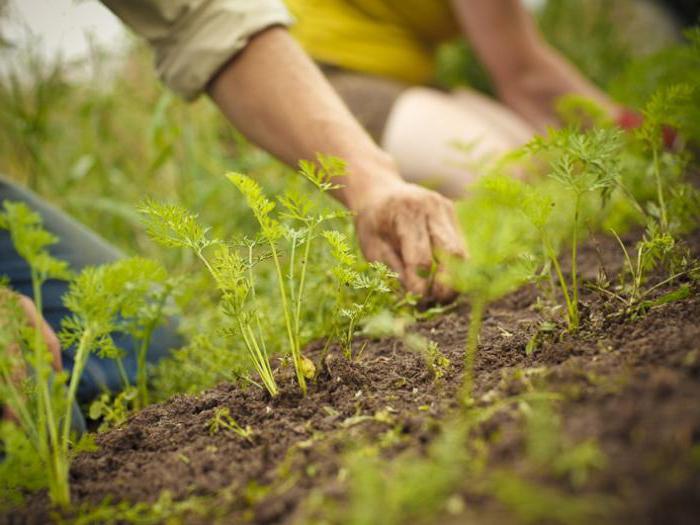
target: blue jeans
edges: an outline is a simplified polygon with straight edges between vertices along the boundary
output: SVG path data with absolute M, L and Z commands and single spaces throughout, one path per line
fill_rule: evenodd
M 113 262 L 122 257 L 121 253 L 93 232 L 42 200 L 36 195 L 0 177 L 0 204 L 5 200 L 23 202 L 42 217 L 46 229 L 58 237 L 59 241 L 49 249 L 54 257 L 67 261 L 72 270 L 78 272 L 84 267 Z M 80 382 L 77 396 L 79 401 L 88 402 L 104 391 L 118 391 L 123 387 L 115 360 L 90 355 Z M 33 298 L 30 269 L 14 248 L 9 233 L 5 230 L 0 230 L 0 274 L 9 277 L 11 289 Z M 43 314 L 46 320 L 57 333 L 60 329 L 61 320 L 70 313 L 62 302 L 62 296 L 67 292 L 68 285 L 65 281 L 49 280 L 42 287 Z M 174 321 L 170 320 L 167 324 L 154 331 L 151 345 L 148 350 L 147 359 L 149 363 L 154 363 L 168 355 L 170 350 L 181 344 Z M 113 334 L 116 345 L 124 351 L 124 364 L 129 380 L 133 383 L 136 377 L 137 362 L 136 345 L 130 337 L 124 334 Z M 74 361 L 73 348 L 63 350 L 63 364 L 68 371 L 72 370 Z

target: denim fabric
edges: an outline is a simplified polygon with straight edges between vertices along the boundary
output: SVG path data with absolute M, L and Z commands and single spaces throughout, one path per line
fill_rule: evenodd
M 112 262 L 123 256 L 120 252 L 90 230 L 27 190 L 0 177 L 0 203 L 5 200 L 22 201 L 42 216 L 45 228 L 58 237 L 59 242 L 50 249 L 51 255 L 68 262 L 72 270 L 79 271 L 84 267 Z M 82 402 L 91 401 L 103 390 L 117 391 L 122 387 L 116 363 L 112 360 L 90 355 L 78 391 L 78 399 Z M 0 276 L 5 275 L 10 279 L 10 287 L 21 294 L 33 297 L 29 267 L 16 251 L 6 230 L 0 230 Z M 67 282 L 50 280 L 42 287 L 43 314 L 47 322 L 58 332 L 61 320 L 70 313 L 62 302 L 62 296 L 67 290 Z M 154 332 L 148 354 L 148 362 L 153 363 L 168 355 L 169 351 L 181 343 L 175 329 L 175 321 L 171 321 Z M 122 334 L 114 334 L 115 343 L 125 351 L 124 365 L 129 379 L 133 382 L 136 376 L 136 346 L 131 338 Z M 73 348 L 63 350 L 63 365 L 68 370 L 72 370 L 74 359 Z

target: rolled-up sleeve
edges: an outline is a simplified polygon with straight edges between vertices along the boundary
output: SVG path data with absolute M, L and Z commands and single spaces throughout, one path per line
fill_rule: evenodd
M 189 101 L 202 93 L 210 79 L 238 52 L 245 47 L 252 36 L 265 28 L 276 25 L 290 26 L 292 19 L 281 0 L 103 0 L 104 4 L 133 30 L 148 41 L 154 49 L 157 73 L 167 86 Z

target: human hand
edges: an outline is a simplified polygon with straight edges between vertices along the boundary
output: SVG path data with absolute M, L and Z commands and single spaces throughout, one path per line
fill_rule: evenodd
M 52 357 L 52 366 L 56 372 L 62 371 L 62 364 L 59 340 L 52 328 L 48 324 L 39 313 L 33 301 L 28 297 L 21 295 L 16 295 L 17 304 L 24 315 L 29 326 L 39 330 L 47 349 L 50 353 Z M 26 376 L 26 370 L 22 367 L 18 367 L 13 370 L 11 380 L 14 382 L 19 382 Z M 11 343 L 6 351 L 11 355 L 19 355 L 20 351 L 18 343 Z M 12 412 L 6 405 L 3 409 L 3 419 L 15 420 L 16 416 Z M 5 324 L 6 319 L 0 319 L 0 328 Z
M 444 284 L 439 276 L 445 271 L 444 258 L 451 256 L 464 257 L 466 252 L 457 224 L 452 201 L 437 193 L 396 178 L 378 180 L 364 188 L 361 201 L 350 208 L 356 212 L 356 229 L 360 246 L 366 258 L 371 261 L 381 261 L 398 273 L 401 281 L 406 289 L 427 299 L 443 302 L 453 299 L 456 293 Z

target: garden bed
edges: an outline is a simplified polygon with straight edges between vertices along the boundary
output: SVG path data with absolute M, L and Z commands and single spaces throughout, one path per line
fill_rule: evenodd
M 198 396 L 179 396 L 135 414 L 124 426 L 97 436 L 98 451 L 81 454 L 71 467 L 71 489 L 75 504 L 99 505 L 102 501 L 154 502 L 167 490 L 174 501 L 196 496 L 191 508 L 183 508 L 188 523 L 219 518 L 224 523 L 305 523 L 319 511 L 315 500 L 343 502 L 347 491 L 342 452 L 367 442 L 381 443 L 393 430 L 395 439 L 383 448 L 383 454 L 390 457 L 408 449 L 424 450 L 438 433 L 442 421 L 457 408 L 469 308 L 464 303 L 448 313 L 416 324 L 415 331 L 436 342 L 452 364 L 443 378 L 436 380 L 422 357 L 398 339 L 358 339 L 353 344 L 355 358 L 349 362 L 336 347 L 322 355 L 322 343 L 306 351 L 320 370 L 305 399 L 301 397 L 291 370 L 280 383 L 282 394 L 272 401 L 264 390 L 223 384 Z M 700 323 L 700 300 L 694 287 L 687 298 L 651 309 L 644 316 L 631 320 L 613 315 L 616 306 L 591 290 L 584 293 L 585 320 L 579 333 L 548 341 L 546 335 L 531 356 L 524 351 L 539 320 L 535 288 L 527 287 L 494 304 L 487 310 L 474 371 L 477 404 L 487 406 L 489 398 L 520 395 L 535 383 L 563 396 L 558 408 L 564 432 L 573 443 L 594 439 L 605 457 L 605 464 L 593 471 L 584 484 L 572 484 L 547 474 L 534 474 L 533 482 L 575 495 L 606 495 L 605 517 L 616 523 L 696 523 L 700 508 Z M 532 475 L 532 469 L 523 464 L 525 440 L 521 416 L 506 409 L 479 426 L 475 432 L 490 445 L 488 470 L 506 468 Z M 464 485 L 458 491 L 465 506 L 456 508 L 455 524 L 475 517 L 479 523 L 512 523 L 514 518 L 500 501 Z M 622 269 L 622 253 L 614 239 L 601 237 L 587 244 L 581 256 L 582 275 L 593 280 L 601 263 L 610 276 Z M 254 429 L 249 440 L 224 430 L 212 435 L 208 426 L 217 408 L 226 407 L 240 426 Z M 37 497 L 9 522 L 45 522 L 47 509 L 45 497 Z M 700 254 L 700 234 L 687 239 L 693 253 Z

